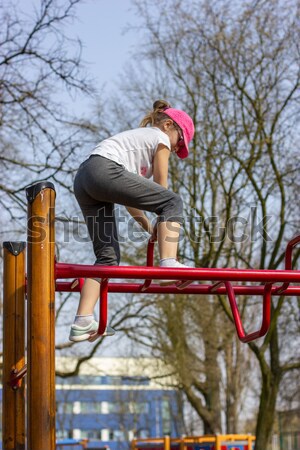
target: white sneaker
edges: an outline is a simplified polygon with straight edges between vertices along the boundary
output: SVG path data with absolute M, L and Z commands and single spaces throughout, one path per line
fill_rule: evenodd
M 93 342 L 98 339 L 102 337 L 103 336 L 111 336 L 115 335 L 116 331 L 112 328 L 113 327 L 107 326 L 104 333 L 101 335 L 100 336 L 97 332 L 91 335 L 90 336 L 88 339 L 89 342 Z
M 69 338 L 70 341 L 77 342 L 81 342 L 86 340 L 93 341 L 98 337 L 101 337 L 97 334 L 98 328 L 98 322 L 94 320 L 88 325 L 84 327 L 74 324 L 71 327 Z M 102 336 L 112 336 L 115 334 L 115 330 L 107 325 L 107 327 L 105 331 Z
M 179 282 L 179 284 L 184 283 L 184 287 L 185 287 L 193 282 L 194 281 L 189 281 L 171 280 L 160 280 L 159 283 L 162 286 L 166 286 L 176 284 L 176 286 Z M 177 261 L 173 265 L 167 266 L 160 266 L 160 268 L 185 268 L 189 269 L 192 267 L 188 266 L 187 266 Z

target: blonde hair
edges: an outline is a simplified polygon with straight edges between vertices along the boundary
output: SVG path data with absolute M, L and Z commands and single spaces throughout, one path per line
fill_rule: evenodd
M 163 112 L 166 108 L 170 108 L 171 106 L 167 101 L 163 100 L 156 100 L 153 104 L 153 110 L 148 113 L 142 120 L 140 124 L 140 127 L 145 127 L 148 125 L 152 126 L 161 124 L 161 123 L 166 120 L 171 118 Z

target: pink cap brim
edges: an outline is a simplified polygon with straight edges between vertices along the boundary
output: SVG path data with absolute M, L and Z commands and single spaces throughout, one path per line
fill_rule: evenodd
M 177 152 L 177 156 L 182 159 L 188 157 L 189 153 L 187 141 L 185 135 L 184 138 L 184 143 Z

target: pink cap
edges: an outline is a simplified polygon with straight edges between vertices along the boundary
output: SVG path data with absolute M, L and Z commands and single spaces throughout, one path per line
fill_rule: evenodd
M 182 130 L 184 141 L 182 145 L 177 153 L 178 157 L 183 159 L 187 157 L 189 153 L 188 146 L 194 136 L 194 125 L 193 121 L 190 116 L 186 113 L 184 111 L 172 108 L 166 108 L 163 112 L 171 118 L 180 128 Z

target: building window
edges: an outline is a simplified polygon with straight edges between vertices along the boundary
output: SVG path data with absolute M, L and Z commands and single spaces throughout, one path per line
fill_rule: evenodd
M 101 403 L 99 402 L 81 402 L 81 413 L 84 414 L 96 414 L 101 413 Z
M 81 384 L 88 385 L 149 385 L 151 380 L 147 377 L 135 376 L 132 377 L 128 376 L 120 376 L 108 375 L 104 376 L 82 375 L 66 378 L 60 377 L 56 377 L 56 384 L 65 386 L 74 385 L 83 385 Z
M 104 441 L 109 441 L 109 429 L 102 429 L 101 432 L 101 440 Z
M 73 438 L 76 439 L 81 439 L 81 430 L 79 429 L 73 429 Z
M 101 403 L 101 413 L 104 414 L 108 414 L 109 412 L 109 406 L 108 402 L 104 401 L 102 402 Z
M 129 412 L 132 414 L 148 414 L 149 412 L 149 406 L 148 402 L 139 402 L 141 403 L 133 402 L 129 402 L 128 407 Z
M 122 383 L 122 377 L 120 376 L 106 376 L 106 381 L 105 379 L 106 383 L 104 384 L 111 385 L 121 385 Z
M 56 430 L 56 435 L 57 439 L 61 439 L 72 438 L 73 436 L 73 435 L 72 431 L 63 429 L 61 430 Z M 71 437 L 70 435 L 71 432 Z
M 81 405 L 80 401 L 75 401 L 73 405 L 73 413 L 76 414 L 80 414 L 81 412 Z
M 126 440 L 124 431 L 118 430 L 114 430 L 113 440 L 116 441 L 124 441 Z
M 163 435 L 171 435 L 171 415 L 169 399 L 168 398 L 164 398 L 162 401 L 162 427 Z
M 125 412 L 126 410 L 126 404 L 123 402 L 116 402 L 114 403 L 108 403 L 108 409 L 109 413 L 120 414 Z
M 119 413 L 120 414 L 123 410 L 124 412 L 124 403 L 122 402 L 113 402 L 115 403 L 109 402 L 101 402 L 100 413 L 103 414 L 111 414 L 115 413 L 115 414 Z
M 132 441 L 135 437 L 135 430 L 129 430 L 128 433 L 128 441 Z
M 150 433 L 148 429 L 138 429 L 136 435 L 137 433 L 137 438 L 144 439 L 148 439 L 150 437 Z
M 101 385 L 103 384 L 104 378 L 101 376 L 93 376 L 81 375 L 83 376 L 78 376 L 78 384 L 93 385 Z
M 90 430 L 81 430 L 81 438 L 83 438 L 95 440 L 101 440 L 101 431 L 97 429 L 94 429 Z
M 57 402 L 56 407 L 57 409 L 57 413 L 62 414 L 72 414 L 73 412 L 73 402 L 68 402 L 60 403 L 62 402 Z
M 101 429 L 101 440 L 104 441 L 114 441 L 121 442 L 126 441 L 126 435 L 124 431 L 120 430 L 107 429 L 103 429 L 102 431 Z

